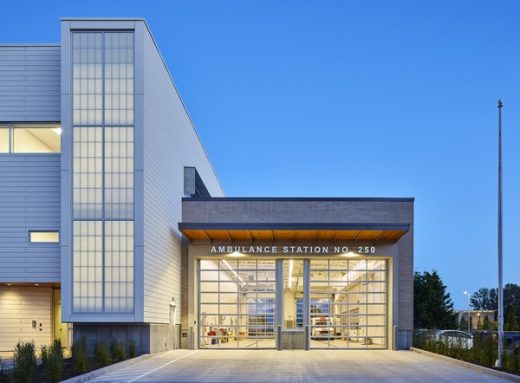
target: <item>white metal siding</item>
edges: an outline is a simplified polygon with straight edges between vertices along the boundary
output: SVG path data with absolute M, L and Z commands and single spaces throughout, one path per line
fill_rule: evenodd
M 0 46 L 0 121 L 60 121 L 60 46 Z
M 187 113 L 151 36 L 146 31 L 144 39 L 144 321 L 154 323 L 169 323 L 169 304 L 174 296 L 177 307 L 176 323 L 180 323 L 181 293 L 181 235 L 176 225 L 181 221 L 181 199 L 183 195 L 184 166 L 195 166 L 212 196 L 222 196 L 223 192 Z
M 52 341 L 52 332 L 53 328 L 52 315 L 52 288 L 30 287 L 16 287 L 0 286 L 0 352 L 12 351 L 18 341 L 33 341 L 38 349 L 42 345 L 49 345 Z M 33 329 L 32 320 L 36 321 L 36 327 Z
M 60 282 L 60 254 L 59 243 L 29 243 L 28 230 L 59 230 L 60 224 L 60 156 L 52 154 L 33 154 L 29 155 L 13 154 L 2 154 L 0 158 L 0 282 Z

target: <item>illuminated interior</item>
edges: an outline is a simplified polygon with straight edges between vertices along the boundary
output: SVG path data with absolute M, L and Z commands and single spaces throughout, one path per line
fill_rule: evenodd
M 35 243 L 58 243 L 59 241 L 59 232 L 57 231 L 42 232 L 38 231 L 31 231 L 30 234 L 30 242 Z
M 278 264 L 283 274 L 283 281 L 276 281 L 277 261 L 272 259 L 252 258 L 200 260 L 199 301 L 199 348 L 276 348 L 277 321 L 277 302 L 283 303 L 280 327 L 284 330 L 303 330 L 308 326 L 309 348 L 372 349 L 387 349 L 387 260 L 342 258 L 326 259 L 321 258 L 281 260 Z M 309 284 L 309 314 L 304 316 L 305 283 Z M 309 262 L 309 279 L 306 283 L 304 272 L 304 262 Z
M 61 149 L 61 138 L 62 128 L 58 125 L 12 125 L 10 126 L 0 127 L 0 153 L 60 153 Z
M 275 261 L 258 259 L 236 260 L 229 259 L 225 260 L 200 260 L 200 315 L 199 321 L 200 327 L 200 348 L 275 348 L 276 282 Z

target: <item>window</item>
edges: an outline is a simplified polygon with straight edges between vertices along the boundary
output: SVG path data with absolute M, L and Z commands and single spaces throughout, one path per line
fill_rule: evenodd
M 29 239 L 31 243 L 59 243 L 59 232 L 57 231 L 30 231 L 29 234 Z
M 7 127 L 0 127 L 0 153 L 8 153 L 9 151 L 9 128 Z
M 58 125 L 12 125 L 10 126 L 0 127 L 0 153 L 60 153 L 61 149 L 61 127 Z
M 39 127 L 35 126 L 21 127 L 16 126 L 12 128 L 12 152 L 17 153 L 60 153 L 61 128 L 57 127 Z
M 133 313 L 134 308 L 134 102 L 134 35 L 130 32 L 73 32 L 72 37 L 72 146 L 73 248 L 73 312 Z

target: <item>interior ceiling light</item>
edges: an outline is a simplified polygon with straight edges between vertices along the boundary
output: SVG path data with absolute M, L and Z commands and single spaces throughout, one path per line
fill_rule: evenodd
M 289 262 L 289 273 L 288 284 L 288 288 L 291 289 L 292 285 L 292 277 L 294 265 L 294 260 L 291 259 Z
M 57 135 L 61 135 L 62 133 L 62 128 L 60 127 L 55 128 L 52 129 Z
M 240 282 L 240 285 L 243 287 L 245 284 L 243 280 L 238 274 L 229 264 L 226 260 L 222 260 L 223 263 Z

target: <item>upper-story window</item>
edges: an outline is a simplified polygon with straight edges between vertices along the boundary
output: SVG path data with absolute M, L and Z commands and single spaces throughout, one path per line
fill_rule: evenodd
M 0 126 L 0 153 L 60 153 L 61 149 L 61 134 L 62 130 L 59 125 L 17 125 L 12 125 Z

